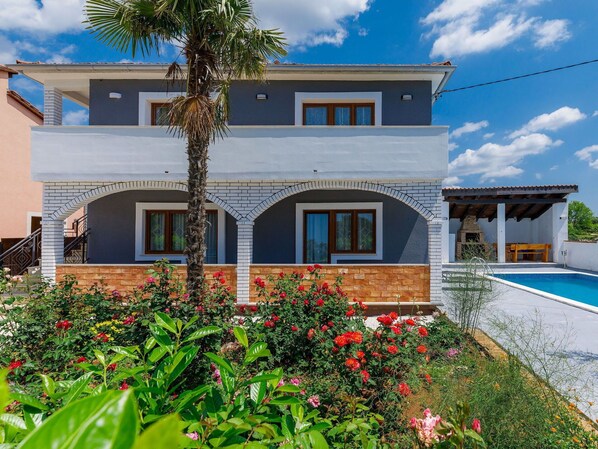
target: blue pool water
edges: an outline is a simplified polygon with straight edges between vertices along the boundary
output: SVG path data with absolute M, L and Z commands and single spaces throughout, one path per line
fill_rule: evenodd
M 577 301 L 593 306 L 598 306 L 598 277 L 581 274 L 516 274 L 500 273 L 493 276 L 511 282 Z

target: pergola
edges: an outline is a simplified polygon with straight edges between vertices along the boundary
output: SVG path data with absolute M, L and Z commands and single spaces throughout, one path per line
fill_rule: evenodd
M 552 210 L 552 240 L 553 260 L 557 263 L 560 259 L 560 249 L 563 243 L 567 238 L 567 195 L 578 192 L 578 185 L 548 185 L 544 186 L 487 187 L 479 188 L 443 188 L 443 225 L 443 243 L 446 248 L 445 262 L 448 262 L 448 255 L 449 235 L 448 224 L 450 219 L 458 219 L 462 221 L 469 216 L 474 216 L 476 220 L 487 219 L 490 223 L 496 219 L 496 238 L 498 262 L 505 263 L 505 224 L 507 220 L 514 219 L 518 222 L 527 218 L 535 220 Z

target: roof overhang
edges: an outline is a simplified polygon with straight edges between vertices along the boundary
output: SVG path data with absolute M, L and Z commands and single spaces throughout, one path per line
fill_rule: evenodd
M 435 100 L 437 94 L 443 89 L 456 67 L 448 64 L 412 65 L 338 65 L 280 64 L 271 64 L 267 65 L 266 80 L 322 80 L 345 81 L 431 81 L 431 101 Z M 7 67 L 22 74 L 44 85 L 54 87 L 62 91 L 66 97 L 84 106 L 89 105 L 89 81 L 93 79 L 165 79 L 169 64 L 151 64 L 117 63 L 95 64 L 87 63 L 73 64 L 17 63 Z
M 478 219 L 487 219 L 491 221 L 497 217 L 497 204 L 505 204 L 506 219 L 515 219 L 519 221 L 526 218 L 534 219 L 538 218 L 551 208 L 553 204 L 566 202 L 569 194 L 578 192 L 578 185 L 548 185 L 543 186 L 494 187 L 490 188 L 444 188 L 442 192 L 445 202 L 449 202 L 449 217 L 462 220 L 467 216 L 474 216 Z

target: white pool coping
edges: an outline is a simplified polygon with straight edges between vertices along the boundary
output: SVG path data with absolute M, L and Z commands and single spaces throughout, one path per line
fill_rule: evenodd
M 488 275 L 487 277 L 492 280 L 526 292 L 552 300 L 587 311 L 598 314 L 598 307 L 586 304 L 572 299 L 557 295 L 509 281 L 496 277 Z M 575 274 L 598 278 L 598 275 L 570 270 L 568 271 L 555 272 L 537 271 L 522 272 L 514 271 L 502 271 L 498 274 L 511 274 L 518 275 L 527 274 L 558 275 L 566 275 Z

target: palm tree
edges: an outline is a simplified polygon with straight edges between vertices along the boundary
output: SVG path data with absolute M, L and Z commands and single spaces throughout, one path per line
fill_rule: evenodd
M 85 10 L 89 27 L 99 40 L 123 52 L 131 50 L 134 57 L 139 52 L 144 56 L 158 52 L 164 44 L 173 43 L 179 46 L 187 67 L 180 67 L 176 61 L 170 65 L 166 77 L 171 82 L 182 79 L 186 80 L 186 95 L 173 99 L 169 117 L 172 131 L 187 139 L 188 170 L 188 213 L 186 226 L 187 290 L 190 297 L 197 300 L 203 290 L 206 216 L 205 210 L 208 168 L 208 149 L 211 142 L 225 134 L 228 111 L 228 94 L 231 81 L 235 79 L 263 79 L 268 58 L 286 55 L 284 38 L 279 30 L 263 30 L 259 28 L 252 7 L 251 0 L 87 0 Z

